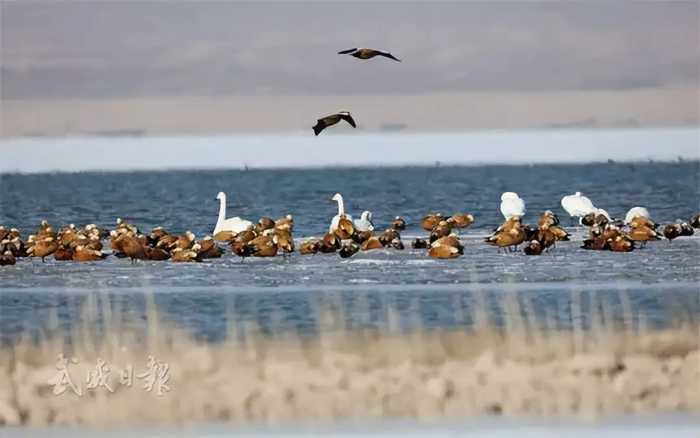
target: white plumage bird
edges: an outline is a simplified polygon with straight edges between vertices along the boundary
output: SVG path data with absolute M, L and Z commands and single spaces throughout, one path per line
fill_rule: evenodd
M 369 211 L 364 211 L 361 215 L 360 219 L 353 220 L 354 229 L 361 232 L 370 231 L 374 230 L 372 219 L 372 213 Z
M 220 201 L 220 207 L 218 219 L 213 234 L 213 236 L 223 231 L 229 231 L 233 233 L 239 233 L 247 229 L 254 226 L 252 222 L 239 217 L 235 217 L 226 219 L 226 194 L 223 192 L 219 192 L 216 198 Z
M 647 219 L 651 219 L 649 213 L 647 209 L 643 207 L 638 206 L 630 209 L 627 213 L 625 217 L 624 223 L 627 224 L 631 223 L 634 218 L 639 217 L 644 217 Z
M 331 223 L 329 227 L 329 233 L 333 233 L 337 230 L 339 221 L 342 216 L 348 219 L 352 222 L 353 220 L 351 216 L 345 213 L 344 205 L 344 201 L 342 196 L 340 193 L 336 193 L 331 199 L 338 202 L 338 214 L 332 218 Z
M 561 200 L 561 207 L 572 217 L 582 217 L 592 213 L 598 213 L 598 209 L 593 204 L 591 200 L 587 197 L 582 195 L 580 191 L 575 193 L 576 194 L 564 196 Z
M 526 211 L 524 200 L 519 197 L 517 193 L 511 192 L 504 192 L 501 196 L 501 201 L 500 210 L 502 214 L 506 220 L 512 217 L 519 217 L 521 218 L 525 215 Z

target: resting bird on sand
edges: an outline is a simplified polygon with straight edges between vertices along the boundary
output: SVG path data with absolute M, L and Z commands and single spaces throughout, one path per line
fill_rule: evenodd
M 353 221 L 354 229 L 360 232 L 370 231 L 374 231 L 374 226 L 372 220 L 372 213 L 369 211 L 364 211 L 361 215 L 360 219 L 356 219 Z
M 370 59 L 376 56 L 383 56 L 389 58 L 398 62 L 402 61 L 391 54 L 392 53 L 380 51 L 375 49 L 363 48 L 353 48 L 351 49 L 343 50 L 337 53 L 340 54 L 347 54 L 356 58 L 365 60 Z
M 339 229 L 340 219 L 345 218 L 349 224 L 349 229 L 347 230 L 351 235 L 354 230 L 352 216 L 345 213 L 343 196 L 339 193 L 337 193 L 330 199 L 337 202 L 338 206 L 338 213 L 332 219 L 331 223 L 329 227 L 329 233 L 333 234 Z M 347 223 L 343 225 L 347 227 Z
M 340 120 L 344 120 L 348 123 L 354 128 L 356 128 L 356 124 L 350 113 L 347 111 L 342 111 L 335 114 L 329 115 L 317 120 L 317 124 L 312 127 L 316 136 L 317 136 L 326 128 L 334 125 L 340 122 Z

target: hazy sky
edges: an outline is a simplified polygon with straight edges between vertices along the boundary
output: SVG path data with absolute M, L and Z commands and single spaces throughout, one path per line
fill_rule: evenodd
M 570 126 L 698 125 L 700 3 L 696 1 L 464 2 L 296 2 L 172 1 L 21 1 L 0 1 L 2 136 L 51 135 L 132 130 L 145 133 L 222 132 L 308 129 L 317 116 L 347 108 L 365 117 L 360 129 L 378 130 L 384 126 L 423 130 L 506 129 Z M 402 64 L 382 58 L 364 62 L 335 53 L 349 47 L 374 47 L 390 51 L 403 60 Z M 423 108 L 421 96 L 431 99 Z M 514 106 L 528 111 L 509 112 Z
M 351 2 L 274 2 L 96 1 L 42 2 L 22 0 L 2 3 L 2 96 L 7 99 L 59 97 L 109 97 L 240 94 L 306 94 L 427 93 L 443 91 L 488 90 L 531 91 L 641 88 L 698 85 L 699 2 L 598 2 Z M 335 55 L 338 50 L 356 46 L 388 49 L 404 60 L 404 64 L 375 59 L 371 68 L 354 59 Z

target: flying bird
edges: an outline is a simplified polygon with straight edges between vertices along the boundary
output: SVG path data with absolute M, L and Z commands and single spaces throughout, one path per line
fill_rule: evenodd
M 338 54 L 348 54 L 354 57 L 365 60 L 370 59 L 376 56 L 383 56 L 389 58 L 398 62 L 401 62 L 401 60 L 395 57 L 390 53 L 377 50 L 373 49 L 363 48 L 353 48 L 338 52 Z
M 344 120 L 348 123 L 354 128 L 356 128 L 356 124 L 354 120 L 348 111 L 342 111 L 335 114 L 329 115 L 317 120 L 317 124 L 312 127 L 316 136 L 326 128 L 330 126 L 334 125 L 340 122 L 340 120 Z

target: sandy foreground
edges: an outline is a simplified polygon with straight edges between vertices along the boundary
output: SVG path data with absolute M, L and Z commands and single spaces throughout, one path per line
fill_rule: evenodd
M 245 425 L 371 421 L 394 418 L 433 422 L 485 416 L 571 417 L 592 419 L 623 414 L 700 413 L 700 352 L 698 327 L 688 325 L 670 330 L 635 332 L 520 331 L 508 333 L 490 328 L 463 331 L 421 332 L 394 334 L 372 331 L 339 332 L 307 339 L 291 336 L 230 336 L 231 341 L 204 345 L 175 332 L 152 327 L 148 340 L 109 333 L 98 343 L 90 331 L 72 334 L 73 349 L 55 338 L 20 343 L 0 355 L 0 424 L 37 426 L 60 425 L 120 426 L 141 424 L 184 425 L 219 423 Z M 60 376 L 63 364 L 70 380 Z M 66 362 L 57 362 L 58 354 L 65 354 Z

